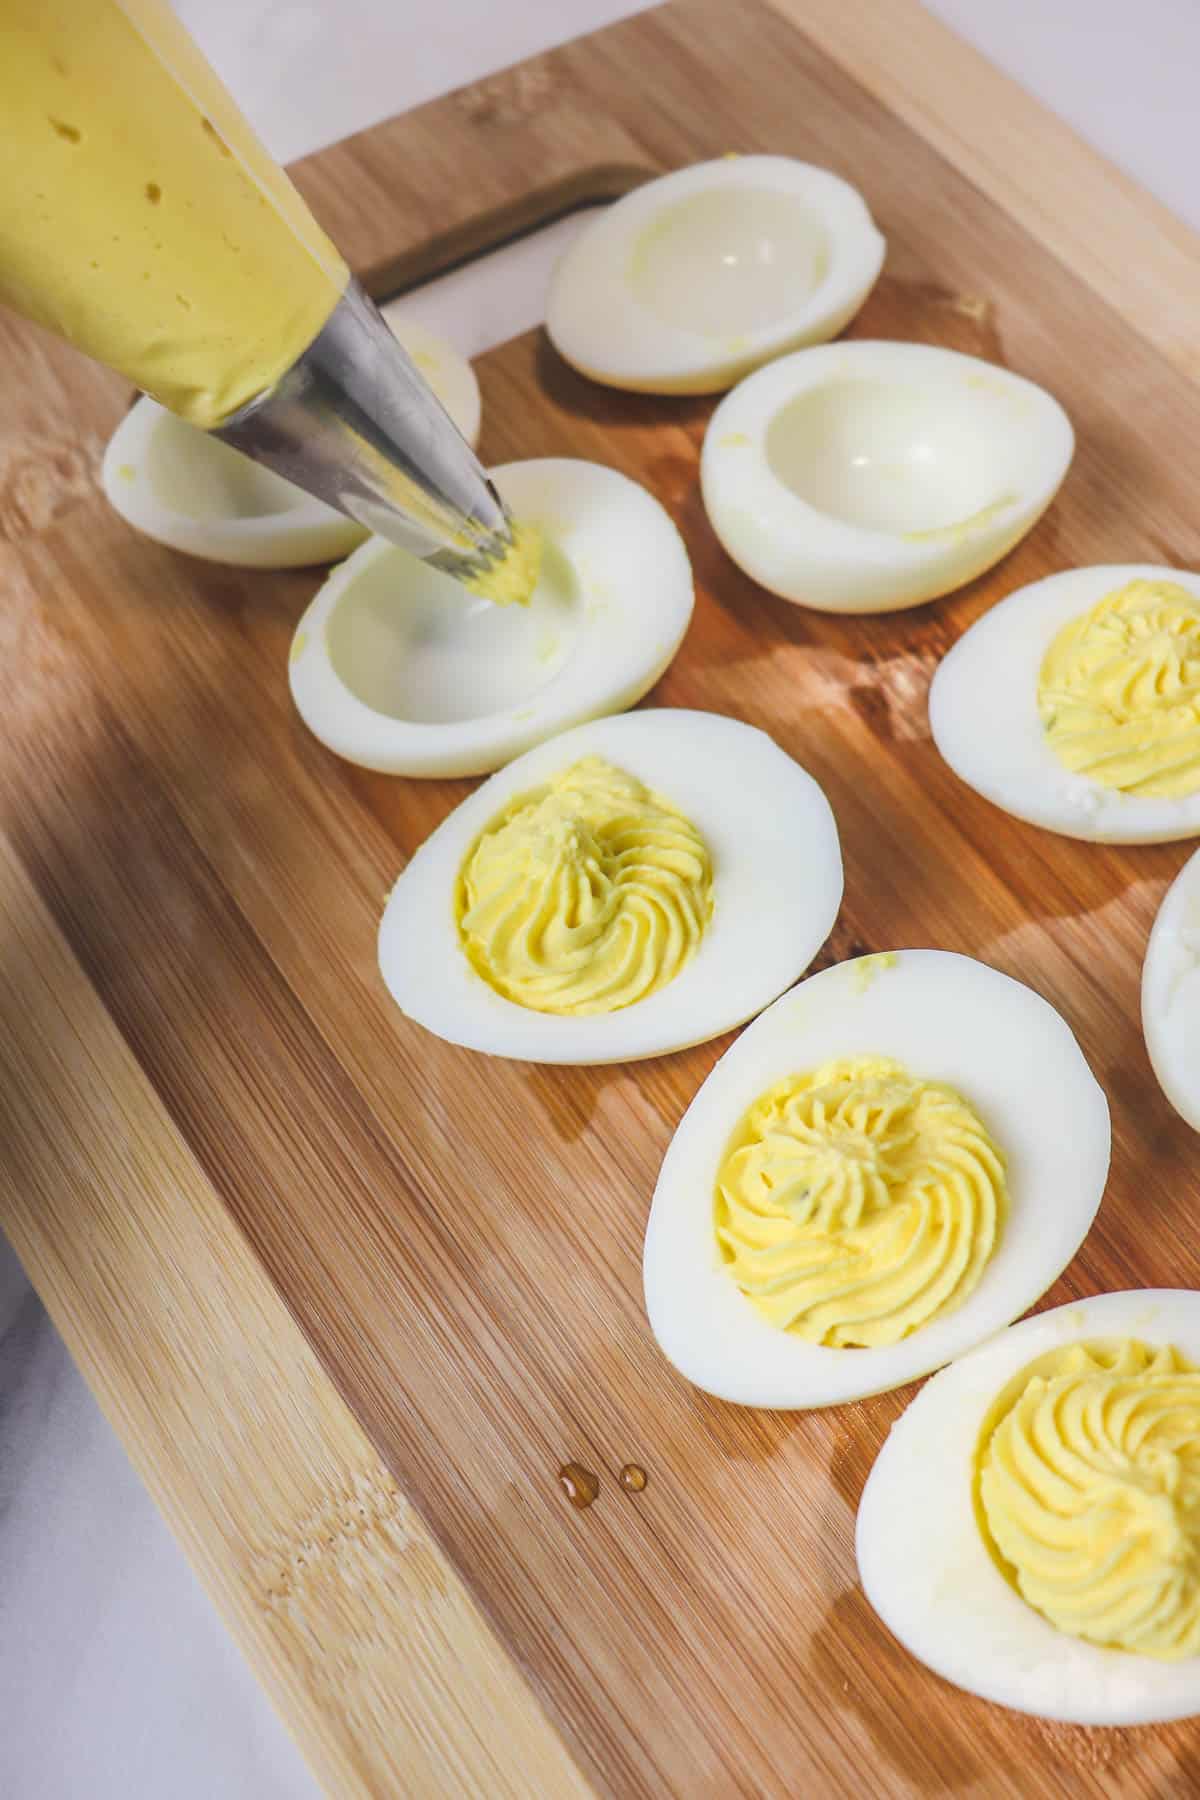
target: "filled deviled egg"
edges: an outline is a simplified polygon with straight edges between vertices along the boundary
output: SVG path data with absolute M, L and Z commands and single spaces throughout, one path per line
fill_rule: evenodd
M 929 724 L 940 755 L 968 786 L 1017 818 L 1075 838 L 1116 844 L 1166 841 L 1200 835 L 1200 574 L 1149 565 L 1105 565 L 1067 570 L 1017 590 L 981 617 L 945 656 L 935 673 L 929 693 Z
M 725 1400 L 773 1408 L 819 1408 L 889 1390 L 934 1370 L 1007 1324 L 1045 1292 L 1076 1252 L 1094 1218 L 1107 1178 L 1111 1137 L 1107 1102 L 1066 1023 L 1043 998 L 1010 977 L 962 955 L 907 949 L 840 963 L 800 983 L 745 1030 L 700 1088 L 667 1148 L 644 1239 L 644 1287 L 649 1323 L 664 1354 L 692 1383 Z
M 1106 1293 L 1054 1309 L 1007 1329 L 928 1381 L 894 1426 L 873 1467 L 859 1506 L 856 1539 L 859 1573 L 868 1600 L 888 1628 L 913 1655 L 960 1688 L 1023 1713 L 1086 1725 L 1135 1725 L 1200 1714 L 1200 1294 L 1185 1289 Z
M 523 1060 L 582 1064 L 627 1061 L 674 1051 L 716 1036 L 761 1010 L 804 971 L 834 923 L 842 894 L 842 861 L 833 814 L 818 784 L 762 731 L 711 713 L 660 708 L 604 719 L 567 731 L 519 757 L 463 801 L 411 858 L 388 900 L 379 935 L 379 963 L 386 986 L 403 1013 L 438 1036 L 477 1051 Z

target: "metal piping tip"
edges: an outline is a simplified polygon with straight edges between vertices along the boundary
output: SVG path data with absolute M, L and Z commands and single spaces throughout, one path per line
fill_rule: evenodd
M 507 508 L 500 502 L 502 521 L 498 528 L 478 536 L 468 547 L 458 548 L 447 547 L 434 551 L 425 560 L 471 588 L 487 585 L 491 576 L 507 561 L 514 546 L 515 524 Z
M 230 417 L 213 434 L 361 523 L 366 527 L 471 585 L 501 564 L 513 545 L 513 522 L 483 468 L 359 284 L 352 280 L 316 339 L 272 388 Z

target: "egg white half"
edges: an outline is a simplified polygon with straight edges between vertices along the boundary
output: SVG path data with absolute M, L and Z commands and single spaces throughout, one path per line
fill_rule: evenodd
M 514 518 L 543 530 L 544 544 L 540 580 L 529 604 L 499 607 L 398 548 L 373 538 L 330 575 L 300 620 L 292 641 L 289 676 L 293 699 L 309 730 L 340 757 L 381 772 L 422 776 L 455 776 L 488 772 L 571 724 L 631 706 L 653 686 L 673 658 L 690 622 L 695 597 L 690 565 L 681 537 L 663 507 L 638 484 L 607 467 L 570 459 L 545 459 L 504 465 L 491 473 Z
M 753 373 L 718 406 L 706 431 L 701 460 L 702 493 L 708 518 L 727 553 L 752 578 L 784 599 L 821 610 L 855 613 L 895 611 L 936 598 L 983 573 L 1014 547 L 1049 506 L 1070 464 L 1075 440 L 1067 415 L 1047 391 L 1004 368 L 938 346 L 858 340 L 797 352 Z
M 1194 1130 L 1200 1131 L 1200 854 L 1198 850 L 1186 863 L 1162 899 L 1150 933 L 1142 971 L 1141 1006 L 1144 1037 L 1153 1071 L 1170 1104 Z
M 930 1372 L 1010 1322 L 1046 1291 L 1077 1250 L 1094 1218 L 1107 1178 L 1110 1149 L 1109 1107 L 1065 1021 L 1040 995 L 981 962 L 937 950 L 904 950 L 890 968 L 862 958 L 823 970 L 777 1000 L 726 1052 L 693 1099 L 668 1148 L 657 1183 L 644 1244 L 644 1287 L 650 1325 L 664 1353 L 688 1380 L 727 1401 L 773 1408 L 818 1408 L 886 1391 Z M 714 1231 L 714 1184 L 727 1144 L 744 1113 L 772 1085 L 834 1059 L 863 1055 L 894 1058 L 920 1078 L 947 1082 L 970 1103 L 1007 1157 L 1010 1208 L 1000 1241 L 976 1288 L 961 1306 L 890 1347 L 849 1349 L 818 1346 L 770 1325 L 739 1290 L 721 1259 Z
M 988 1553 L 973 1506 L 974 1459 L 985 1416 L 1002 1387 L 1045 1352 L 1086 1339 L 1132 1337 L 1153 1345 L 1170 1345 L 1200 1363 L 1200 1294 L 1186 1290 L 1136 1290 L 1104 1294 L 1053 1309 L 1003 1332 L 931 1379 L 895 1424 L 871 1471 L 858 1511 L 856 1541 L 859 1573 L 867 1598 L 886 1626 L 914 1656 L 953 1684 L 999 1704 L 1041 1717 L 1087 1725 L 1132 1725 L 1181 1718 L 1200 1712 L 1200 1657 L 1172 1663 L 1094 1645 L 1056 1629 L 1008 1584 Z
M 552 343 L 568 362 L 595 381 L 655 394 L 722 392 L 750 370 L 788 349 L 832 338 L 862 306 L 882 267 L 886 246 L 857 190 L 830 172 L 782 155 L 729 156 L 679 170 L 641 186 L 601 212 L 573 241 L 553 273 L 545 321 Z M 777 310 L 746 316 L 746 302 L 772 278 L 778 283 Z M 738 284 L 723 317 L 721 296 L 732 271 Z M 685 324 L 698 298 L 704 318 Z M 648 277 L 643 264 L 648 253 L 657 273 Z M 656 282 L 664 287 L 656 306 Z
M 956 774 L 976 792 L 1019 819 L 1077 839 L 1111 843 L 1167 842 L 1200 834 L 1200 793 L 1177 799 L 1128 795 L 1068 770 L 1050 747 L 1037 708 L 1038 675 L 1045 655 L 1060 629 L 1111 592 L 1137 579 L 1175 582 L 1200 597 L 1200 574 L 1149 565 L 1099 565 L 1064 571 L 1018 589 L 983 615 L 945 656 L 934 675 L 929 692 L 929 724 L 939 752 Z
M 516 759 L 463 802 L 417 851 L 393 888 L 381 925 L 378 956 L 385 984 L 403 1012 L 436 1035 L 475 1050 L 522 1060 L 579 1065 L 627 1061 L 677 1050 L 719 1035 L 758 1011 L 802 973 L 834 924 L 842 894 L 842 862 L 833 814 L 817 783 L 763 732 L 717 714 L 663 708 L 609 718 L 572 729 Z M 500 996 L 472 968 L 461 947 L 454 912 L 455 881 L 475 841 L 509 803 L 582 759 L 595 754 L 636 777 L 689 818 L 706 839 L 713 865 L 713 917 L 693 957 L 669 984 L 621 1011 L 582 1017 L 557 1016 L 529 1010 Z
M 202 559 L 236 567 L 273 568 L 301 567 L 332 561 L 349 553 L 367 537 L 366 528 L 215 437 L 178 418 L 145 395 L 128 411 L 106 448 L 101 471 L 102 487 L 111 505 L 135 529 L 165 546 Z M 389 324 L 464 437 L 474 445 L 479 434 L 481 406 L 478 382 L 470 365 L 447 344 L 415 322 L 403 318 L 402 301 L 382 310 Z

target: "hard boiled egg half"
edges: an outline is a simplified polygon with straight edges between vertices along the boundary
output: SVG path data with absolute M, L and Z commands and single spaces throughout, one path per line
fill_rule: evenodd
M 330 575 L 299 622 L 292 643 L 289 675 L 293 700 L 310 730 L 340 757 L 381 772 L 422 776 L 486 773 L 571 724 L 632 706 L 654 684 L 674 656 L 691 618 L 694 594 L 690 563 L 679 533 L 661 505 L 640 486 L 610 468 L 565 458 L 508 464 L 490 473 L 516 521 L 542 534 L 540 577 L 528 604 L 496 605 L 400 549 L 373 538 Z
M 367 536 L 363 526 L 213 436 L 177 418 L 148 397 L 141 397 L 128 412 L 107 446 L 100 477 L 109 504 L 134 528 L 168 547 L 208 560 L 239 567 L 280 568 L 308 566 L 345 556 Z M 477 442 L 481 409 L 479 387 L 472 368 L 448 345 L 390 304 L 382 313 L 467 442 Z
M 1200 855 L 1198 851 L 1184 866 L 1164 896 L 1151 929 L 1143 966 L 1141 997 L 1143 1031 L 1149 1057 L 1160 1086 L 1173 1107 L 1194 1130 L 1200 1131 Z
M 1106 1181 L 1110 1148 L 1109 1107 L 1066 1023 L 1040 995 L 979 961 L 935 950 L 905 950 L 834 965 L 787 992 L 743 1033 L 701 1086 L 671 1141 L 657 1183 L 644 1244 L 644 1286 L 650 1326 L 666 1356 L 693 1383 L 724 1400 L 773 1408 L 817 1408 L 897 1388 L 959 1355 L 1017 1317 L 1048 1288 L 1074 1254 L 1092 1222 Z
M 1022 1321 L 942 1371 L 923 1388 L 893 1428 L 866 1483 L 857 1518 L 857 1562 L 866 1596 L 887 1627 L 917 1658 L 960 1688 L 1024 1713 L 1087 1725 L 1131 1725 L 1187 1717 L 1200 1709 L 1200 1295 L 1183 1289 L 1107 1293 Z
M 933 738 L 943 758 L 967 785 L 1017 818 L 1075 838 L 1114 843 L 1158 842 L 1200 834 L 1200 575 L 1151 565 L 1106 565 L 1068 570 L 1021 588 L 984 614 L 945 656 L 930 685 L 929 716 Z
M 820 343 L 836 335 L 862 306 L 882 267 L 886 247 L 859 192 L 832 173 L 783 156 L 732 156 L 686 168 L 639 187 L 597 215 L 570 245 L 553 274 L 547 304 L 546 331 L 565 360 L 594 380 L 625 389 L 664 394 L 718 393 L 767 360 L 802 344 Z
M 579 1064 L 627 1061 L 684 1048 L 727 1031 L 767 1004 L 804 970 L 834 923 L 842 893 L 842 862 L 833 814 L 815 781 L 765 734 L 735 720 L 708 713 L 662 709 L 611 717 L 567 731 L 515 760 L 462 803 L 417 851 L 395 885 L 381 924 L 378 958 L 385 983 L 402 1011 L 433 1034 L 475 1050 L 530 1061 Z
M 1075 437 L 1064 411 L 1045 390 L 1001 367 L 942 348 L 897 342 L 852 341 L 799 352 L 768 365 L 739 385 L 716 409 L 705 435 L 701 464 L 702 495 L 709 520 L 728 555 L 754 580 L 786 600 L 832 612 L 882 612 L 917 605 L 955 589 L 989 569 L 1027 533 L 1050 504 L 1071 462 Z

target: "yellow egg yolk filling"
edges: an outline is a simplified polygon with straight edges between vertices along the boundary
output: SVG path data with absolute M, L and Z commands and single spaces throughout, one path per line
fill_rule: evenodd
M 745 1114 L 728 1145 L 717 1176 L 715 1228 L 721 1255 L 739 1288 L 769 1323 L 815 1344 L 841 1348 L 891 1345 L 961 1305 L 976 1286 L 1001 1233 L 1007 1210 L 1005 1159 L 970 1104 L 947 1085 L 914 1077 L 898 1061 L 862 1055 L 829 1062 L 808 1074 L 789 1077 L 766 1091 Z
M 579 761 L 544 786 L 514 800 L 477 841 L 461 871 L 455 900 L 462 946 L 476 972 L 505 998 L 536 1011 L 573 1016 L 611 1012 L 643 1000 L 674 979 L 694 954 L 712 915 L 712 866 L 708 848 L 694 824 L 634 777 L 594 755 Z
M 1032 1363 L 996 1398 L 981 1433 L 976 1486 L 977 1515 L 993 1558 L 1021 1596 L 1059 1630 L 1097 1644 L 1171 1661 L 1200 1653 L 1200 1372 L 1171 1346 L 1150 1348 L 1134 1339 L 1070 1345 Z
M 1050 747 L 1067 769 L 1127 794 L 1178 799 L 1200 790 L 1200 599 L 1178 583 L 1137 579 L 1104 597 L 1096 606 L 1066 624 L 1055 637 L 1041 665 L 1038 688 L 1039 711 Z
M 512 529 L 512 541 L 506 557 L 467 585 L 471 590 L 498 605 L 527 605 L 531 599 L 540 574 L 543 546 L 542 532 L 535 526 L 517 522 Z

